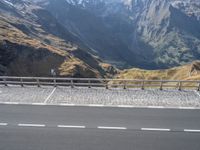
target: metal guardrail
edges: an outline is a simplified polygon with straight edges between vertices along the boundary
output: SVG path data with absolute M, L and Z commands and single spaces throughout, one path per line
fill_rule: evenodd
M 0 76 L 0 84 L 5 86 L 12 85 L 19 85 L 23 87 L 23 86 L 28 85 L 34 85 L 39 87 L 44 86 L 56 86 L 54 87 L 61 86 L 71 86 L 69 87 L 73 88 L 76 86 L 80 86 L 92 88 L 93 87 L 105 87 L 106 89 L 113 88 L 117 88 L 119 87 L 124 89 L 133 88 L 140 88 L 143 90 L 146 88 L 159 88 L 161 91 L 165 88 L 176 88 L 179 90 L 185 89 L 194 88 L 199 91 L 200 91 L 200 81 L 174 80 L 142 80 L 122 79 L 107 79 L 99 78 L 101 79 L 95 78 L 63 78 L 43 77 L 18 77 L 4 76 Z

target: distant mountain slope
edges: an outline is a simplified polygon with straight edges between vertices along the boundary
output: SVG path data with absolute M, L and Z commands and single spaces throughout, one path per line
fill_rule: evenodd
M 109 62 L 122 68 L 125 68 L 134 66 L 149 69 L 167 68 L 191 62 L 200 58 L 200 0 L 58 0 L 35 0 L 43 7 L 49 10 L 59 21 L 63 25 L 70 31 L 76 34 L 85 44 L 92 49 L 94 53 L 100 56 L 105 61 Z
M 0 75 L 34 76 L 50 76 L 50 70 L 55 69 L 58 75 L 62 76 L 75 77 L 103 77 L 110 76 L 109 70 L 101 65 L 103 65 L 101 60 L 87 52 L 87 48 L 75 35 L 71 33 L 60 24 L 49 12 L 27 0 L 1 0 L 0 3 Z
M 130 49 L 129 44 L 131 40 L 130 38 L 132 31 L 132 25 L 131 20 L 127 19 L 130 17 L 126 13 L 126 9 L 122 7 L 116 10 L 116 13 L 113 12 L 113 9 L 118 6 L 113 5 L 113 3 L 108 3 L 108 5 L 104 3 L 106 1 L 96 0 L 82 1 L 81 5 L 77 0 L 77 4 L 75 1 L 58 0 L 39 0 L 38 4 L 45 8 L 55 16 L 60 23 L 64 26 L 70 31 L 74 33 L 87 45 L 91 48 L 91 52 L 99 56 L 106 62 L 111 63 L 117 66 L 122 68 L 142 63 L 145 63 L 139 60 L 141 59 L 140 54 L 133 53 Z M 120 14 L 120 10 L 124 10 L 124 13 Z M 126 14 L 126 17 L 123 15 Z

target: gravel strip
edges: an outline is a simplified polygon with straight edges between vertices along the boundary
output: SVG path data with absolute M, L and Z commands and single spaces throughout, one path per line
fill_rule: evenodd
M 10 86 L 8 87 L 0 87 L 0 102 L 11 102 L 28 103 L 43 103 L 48 96 L 51 91 L 52 91 L 52 87 L 39 88 L 35 87 L 20 87 Z
M 51 96 L 48 101 L 49 104 L 90 104 L 113 105 L 122 105 L 145 106 L 157 106 L 180 107 L 200 107 L 200 95 L 196 91 L 192 90 L 185 90 L 181 91 L 175 90 L 169 90 L 171 89 L 160 91 L 161 90 L 151 89 L 142 90 L 140 89 L 111 89 L 107 90 L 103 88 L 77 88 L 61 87 L 57 87 L 55 91 Z M 51 87 L 44 87 L 40 88 L 36 87 L 12 87 L 0 87 L 0 102 L 8 102 L 31 103 L 43 103 L 52 91 L 55 88 Z
M 114 105 L 123 105 L 144 106 L 160 106 L 181 107 L 200 107 L 200 98 L 196 93 L 196 92 L 191 90 L 189 91 L 166 90 L 161 91 L 159 90 L 152 90 L 130 89 L 125 90 L 121 89 L 108 89 L 110 90 L 102 89 L 97 89 L 91 88 L 93 89 L 83 88 L 77 88 L 73 89 L 69 88 L 57 88 L 56 92 L 54 94 L 51 98 L 51 103 L 53 104 L 57 103 L 61 103 L 88 104 L 93 104 Z

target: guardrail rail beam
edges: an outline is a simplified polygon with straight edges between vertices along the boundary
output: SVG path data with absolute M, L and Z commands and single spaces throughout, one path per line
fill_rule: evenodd
M 16 77 L 4 76 L 0 76 L 0 82 L 1 84 L 6 86 L 10 85 L 10 84 L 23 86 L 28 85 L 34 85 L 40 87 L 42 86 L 40 85 L 53 86 L 71 86 L 72 89 L 76 86 L 82 86 L 91 88 L 92 87 L 105 87 L 106 89 L 118 87 L 125 89 L 130 88 L 140 88 L 143 90 L 146 88 L 154 88 L 162 90 L 165 88 L 175 88 L 179 90 L 181 90 L 184 88 L 189 88 L 187 89 L 194 88 L 199 91 L 200 91 L 200 82 L 199 80 L 195 81 L 195 80 L 191 81 L 185 80 L 144 80 L 120 79 L 111 79 L 83 78 L 63 78 L 59 77 L 55 78 L 51 77 Z

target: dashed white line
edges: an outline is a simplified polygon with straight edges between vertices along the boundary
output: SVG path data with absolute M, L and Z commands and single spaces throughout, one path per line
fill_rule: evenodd
M 0 126 L 7 126 L 9 124 L 7 123 L 0 123 Z
M 45 127 L 47 125 L 41 124 L 18 124 L 18 126 L 23 127 Z
M 99 129 L 103 129 L 114 130 L 126 130 L 128 128 L 124 127 L 115 127 L 101 126 L 96 127 Z
M 98 126 L 97 129 L 112 130 L 127 130 L 127 128 L 125 127 L 119 127 L 103 126 Z M 142 128 L 139 130 L 144 131 L 160 131 L 167 132 L 171 131 L 171 129 L 163 128 Z M 72 125 L 57 125 L 58 128 L 69 128 L 84 129 L 86 128 L 86 126 Z M 16 126 L 23 127 L 46 127 L 46 125 L 44 124 L 27 124 L 21 123 Z M 196 133 L 200 133 L 200 129 L 184 129 L 183 131 L 185 132 Z M 7 126 L 8 124 L 9 123 L 0 122 L 0 126 Z
M 200 130 L 188 129 L 184 129 L 184 132 L 198 132 L 199 134 Z
M 59 125 L 56 127 L 61 128 L 87 128 L 84 126 L 79 126 L 67 125 Z
M 170 129 L 158 128 L 141 128 L 142 131 L 172 131 Z
M 45 100 L 44 103 L 48 103 L 47 102 L 53 94 L 55 92 L 56 88 L 57 87 L 55 87 Z

